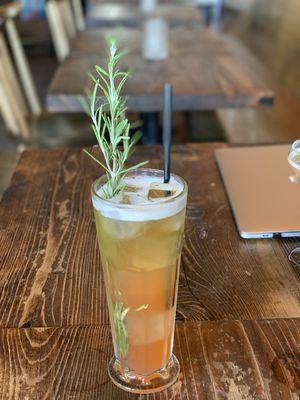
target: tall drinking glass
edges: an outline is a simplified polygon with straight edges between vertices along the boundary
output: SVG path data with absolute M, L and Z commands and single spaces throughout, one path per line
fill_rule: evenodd
M 150 393 L 162 390 L 176 381 L 179 371 L 179 363 L 172 353 L 180 260 L 182 247 L 187 196 L 187 184 L 179 177 L 173 174 L 169 184 L 163 184 L 163 171 L 150 169 L 137 169 L 126 176 L 124 193 L 111 200 L 104 200 L 101 196 L 101 190 L 105 187 L 106 176 L 96 180 L 91 188 L 98 239 L 104 275 L 114 349 L 114 355 L 109 364 L 108 370 L 111 379 L 119 387 L 130 392 L 139 393 Z

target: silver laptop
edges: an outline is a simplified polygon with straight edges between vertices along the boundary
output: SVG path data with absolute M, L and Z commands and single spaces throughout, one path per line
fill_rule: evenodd
M 291 146 L 283 145 L 275 145 L 273 146 L 262 146 L 219 149 L 215 152 L 216 158 L 226 189 L 236 221 L 240 234 L 244 238 L 300 237 L 300 183 L 293 183 L 289 177 L 294 173 L 288 163 L 288 153 Z

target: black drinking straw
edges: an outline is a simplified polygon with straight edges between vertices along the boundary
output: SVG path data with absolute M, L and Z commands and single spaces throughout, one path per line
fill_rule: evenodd
M 169 84 L 165 84 L 164 89 L 164 99 L 163 122 L 163 138 L 164 160 L 164 183 L 168 183 L 170 180 L 170 162 L 171 164 L 170 157 L 171 144 L 172 122 L 172 86 Z

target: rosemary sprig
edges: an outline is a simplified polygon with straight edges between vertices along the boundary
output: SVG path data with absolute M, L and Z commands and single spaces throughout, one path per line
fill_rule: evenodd
M 95 75 L 89 74 L 94 84 L 93 92 L 87 93 L 88 100 L 82 97 L 81 102 L 84 109 L 91 118 L 92 122 L 92 128 L 95 135 L 101 151 L 104 157 L 105 163 L 103 163 L 93 155 L 85 150 L 87 154 L 103 168 L 105 169 L 107 177 L 107 183 L 104 195 L 106 199 L 110 199 L 120 192 L 124 186 L 123 181 L 126 174 L 130 171 L 145 165 L 147 161 L 135 165 L 130 167 L 125 166 L 126 161 L 132 153 L 135 145 L 140 138 L 141 134 L 137 132 L 130 138 L 130 123 L 124 115 L 127 109 L 126 102 L 121 96 L 121 91 L 126 81 L 129 76 L 129 72 L 122 72 L 118 70 L 117 65 L 119 61 L 123 56 L 125 52 L 118 52 L 115 39 L 110 39 L 108 44 L 109 52 L 107 70 L 97 65 L 95 67 Z M 98 95 L 100 91 L 105 97 L 105 103 L 99 104 Z M 103 112 L 106 105 L 108 108 L 109 113 Z M 106 135 L 108 133 L 108 140 Z
M 115 329 L 116 341 L 119 354 L 123 359 L 127 356 L 129 344 L 128 343 L 128 334 L 125 319 L 128 313 L 131 309 L 129 307 L 125 307 L 124 303 L 120 302 L 115 302 L 113 306 L 113 316 Z M 147 310 L 150 304 L 143 304 L 137 308 L 133 309 L 133 311 L 138 312 L 143 310 Z
M 128 336 L 126 326 L 124 321 L 126 316 L 130 309 L 131 308 L 125 308 L 123 303 L 121 302 L 116 302 L 114 305 L 113 315 L 114 321 L 116 338 L 118 351 L 120 356 L 123 358 L 125 358 L 127 354 L 128 350 Z

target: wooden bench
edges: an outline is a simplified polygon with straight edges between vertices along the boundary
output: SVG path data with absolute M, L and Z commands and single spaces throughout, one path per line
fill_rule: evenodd
M 226 142 L 234 144 L 256 144 L 292 142 L 300 137 L 299 114 L 300 116 L 300 102 L 295 99 L 292 95 L 285 90 L 276 93 L 277 98 L 275 105 L 272 109 L 262 109 L 218 110 L 217 115 L 224 129 Z
M 225 6 L 235 14 L 225 14 L 223 29 L 235 36 L 236 48 L 241 57 L 245 58 L 245 45 L 247 49 L 247 53 L 251 52 L 248 47 L 262 60 L 269 66 L 267 71 L 266 66 L 260 63 L 252 67 L 258 76 L 264 76 L 268 78 L 270 86 L 276 94 L 276 101 L 274 107 L 269 109 L 263 108 L 258 109 L 228 110 L 218 110 L 217 115 L 225 131 L 225 138 L 229 143 L 252 144 L 290 142 L 300 137 L 300 125 L 298 121 L 300 110 L 300 101 L 287 86 L 286 82 L 288 77 L 290 88 L 298 88 L 296 79 L 299 75 L 297 71 L 297 54 L 292 54 L 292 50 L 297 44 L 291 44 L 298 39 L 292 35 L 297 23 L 297 16 L 294 20 L 294 25 L 289 31 L 284 33 L 284 38 L 279 39 L 280 32 L 275 37 L 274 29 L 278 24 L 278 20 L 272 22 L 273 14 L 269 13 L 266 21 L 266 12 L 268 4 L 272 4 L 272 10 L 281 13 L 279 7 L 284 5 L 279 2 L 265 1 L 261 8 L 254 8 L 252 1 L 241 1 L 225 0 Z M 291 48 L 286 51 L 282 49 L 286 45 Z M 284 80 L 284 85 L 278 83 Z M 279 53 L 277 46 L 281 46 Z M 289 67 L 289 58 L 291 62 Z

